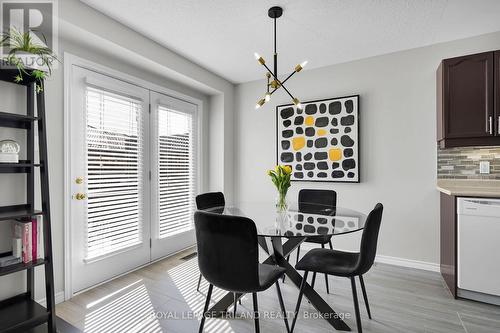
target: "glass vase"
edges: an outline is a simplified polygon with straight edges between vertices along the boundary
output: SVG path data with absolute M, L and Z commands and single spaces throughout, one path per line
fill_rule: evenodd
M 278 191 L 278 195 L 276 199 L 276 209 L 278 213 L 286 213 L 288 209 L 288 204 L 286 198 L 286 192 Z

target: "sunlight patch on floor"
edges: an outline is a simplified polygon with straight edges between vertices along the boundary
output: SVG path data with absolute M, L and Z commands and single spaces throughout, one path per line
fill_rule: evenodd
M 168 273 L 175 285 L 185 300 L 191 311 L 201 316 L 205 303 L 206 293 L 208 289 L 208 285 L 204 279 L 202 282 L 199 293 L 196 289 L 199 276 L 199 271 L 196 258 L 194 258 L 173 268 L 168 270 Z M 205 322 L 205 332 L 214 333 L 235 333 L 227 320 L 221 319 L 214 319 L 208 318 Z M 212 294 L 211 307 L 215 304 L 214 300 L 218 300 L 224 296 L 227 292 L 216 288 L 215 287 Z
M 149 297 L 148 292 L 144 284 L 137 284 L 141 281 L 137 281 L 92 303 L 89 303 L 88 308 L 95 307 L 100 303 L 118 294 L 119 292 L 124 294 L 112 301 L 92 311 L 85 316 L 84 327 L 85 332 L 92 333 L 130 332 L 157 333 L 163 332 L 157 318 L 153 315 L 155 310 Z

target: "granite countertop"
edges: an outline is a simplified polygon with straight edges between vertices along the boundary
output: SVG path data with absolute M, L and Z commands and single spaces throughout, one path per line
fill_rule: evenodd
M 484 197 L 489 197 L 500 198 L 500 180 L 461 180 L 445 179 L 441 179 L 437 181 L 437 188 L 439 191 L 448 195 L 459 196 Z

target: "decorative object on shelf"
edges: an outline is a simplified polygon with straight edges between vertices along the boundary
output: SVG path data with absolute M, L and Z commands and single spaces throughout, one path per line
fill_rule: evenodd
M 255 58 L 261 65 L 265 67 L 267 71 L 266 75 L 267 79 L 267 89 L 264 97 L 258 101 L 256 105 L 256 109 L 260 108 L 263 105 L 270 100 L 272 94 L 281 87 L 282 87 L 292 100 L 294 105 L 298 108 L 302 108 L 302 104 L 301 104 L 299 99 L 293 96 L 288 89 L 284 85 L 294 74 L 300 72 L 304 68 L 308 61 L 305 61 L 295 67 L 293 72 L 290 74 L 282 81 L 278 78 L 278 60 L 276 34 L 276 19 L 282 16 L 283 10 L 281 7 L 276 6 L 268 9 L 268 16 L 274 20 L 274 63 L 273 72 L 266 64 L 264 58 L 257 53 L 255 53 Z
M 359 142 L 358 121 L 359 95 L 305 102 L 303 111 L 292 104 L 277 106 L 277 163 L 283 163 L 291 166 L 293 170 L 291 181 L 348 182 L 359 182 Z
M 12 255 L 8 255 L 10 256 L 0 257 L 0 267 L 4 267 L 20 263 L 21 261 L 21 259 Z
M 12 28 L 7 32 L 2 34 L 0 42 L 0 47 L 11 49 L 10 50 L 7 57 L 7 63 L 17 68 L 18 74 L 15 78 L 15 82 L 19 83 L 23 81 L 25 76 L 30 76 L 34 78 L 36 83 L 36 89 L 37 93 L 43 91 L 43 82 L 46 77 L 52 75 L 52 70 L 53 62 L 58 60 L 56 56 L 51 49 L 37 42 L 33 39 L 31 31 L 21 32 L 14 28 Z M 35 56 L 40 60 L 36 62 L 36 68 L 28 68 L 20 57 L 21 56 L 25 56 L 30 54 Z
M 18 163 L 19 161 L 19 155 L 20 147 L 18 143 L 16 141 L 12 140 L 4 140 L 0 141 L 0 163 Z
M 291 167 L 287 165 L 277 165 L 274 170 L 269 170 L 268 174 L 271 178 L 273 183 L 278 191 L 278 195 L 276 203 L 276 207 L 278 212 L 286 212 L 288 208 L 288 203 L 287 205 L 286 197 L 288 190 L 290 186 L 290 179 L 292 171 Z

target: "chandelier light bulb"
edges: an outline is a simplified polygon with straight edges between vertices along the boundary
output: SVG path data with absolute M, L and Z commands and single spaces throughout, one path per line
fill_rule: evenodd
M 254 52 L 254 56 L 257 61 L 260 57 L 260 55 L 256 52 Z
M 265 102 L 267 102 L 271 99 L 271 95 L 268 91 L 265 95 Z
M 303 105 L 300 103 L 298 103 L 297 106 L 298 109 L 302 110 L 303 109 Z
M 255 107 L 257 109 L 258 109 L 263 105 L 264 105 L 266 101 L 264 100 L 266 99 L 260 99 L 257 103 Z
M 295 72 L 299 72 L 307 65 L 308 61 L 306 61 L 302 62 L 303 63 L 297 65 L 295 68 Z

